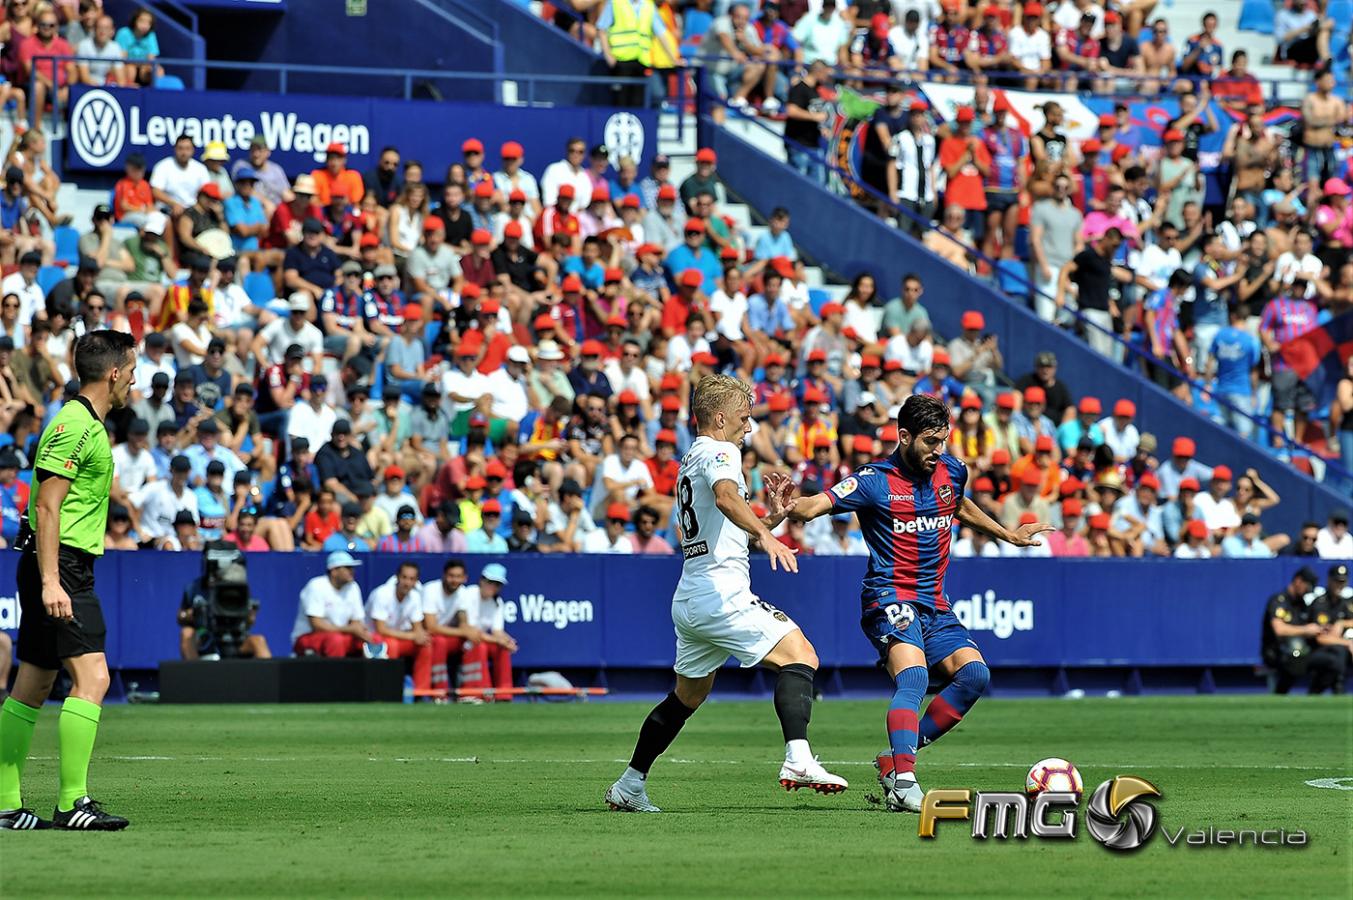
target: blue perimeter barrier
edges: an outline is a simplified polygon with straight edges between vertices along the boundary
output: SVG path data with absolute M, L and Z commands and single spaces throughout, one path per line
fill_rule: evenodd
M 1205 667 L 1258 665 L 1262 616 L 1268 596 L 1282 589 L 1304 560 L 1126 561 L 1013 559 L 955 559 L 948 572 L 949 597 L 991 665 L 998 668 Z M 484 556 L 465 557 L 472 582 L 490 561 L 506 564 L 509 581 L 504 592 L 507 629 L 521 644 L 513 665 L 519 670 L 554 668 L 591 670 L 603 678 L 605 669 L 671 669 L 674 642 L 668 600 L 680 574 L 680 557 L 564 556 Z M 112 669 L 151 669 L 179 655 L 176 615 L 184 588 L 201 572 L 201 555 L 194 553 L 110 552 L 96 564 L 96 578 L 108 629 L 107 652 Z M 797 575 L 770 572 L 764 556 L 753 557 L 753 587 L 760 596 L 792 616 L 815 645 L 824 669 L 873 668 L 877 657 L 859 629 L 859 586 L 867 562 L 863 557 L 805 557 Z M 249 554 L 249 582 L 262 603 L 257 626 L 277 655 L 289 655 L 298 594 L 309 579 L 323 573 L 323 554 Z M 364 596 L 391 576 L 406 557 L 419 564 L 423 581 L 438 579 L 446 556 L 369 554 L 356 574 Z M 18 553 L 0 551 L 0 629 L 17 629 L 19 612 L 15 590 Z

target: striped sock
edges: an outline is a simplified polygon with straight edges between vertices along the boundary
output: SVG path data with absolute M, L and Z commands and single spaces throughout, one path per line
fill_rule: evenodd
M 981 696 L 990 680 L 990 670 L 982 661 L 973 661 L 960 668 L 950 683 L 933 698 L 920 722 L 919 731 L 919 746 L 924 747 L 936 740 L 957 725 Z
M 926 667 L 914 666 L 902 670 L 895 678 L 896 688 L 891 700 L 887 716 L 887 727 L 890 744 L 893 754 L 895 772 L 899 775 L 911 776 L 914 772 L 917 746 L 918 724 L 918 712 L 928 684 L 928 673 Z

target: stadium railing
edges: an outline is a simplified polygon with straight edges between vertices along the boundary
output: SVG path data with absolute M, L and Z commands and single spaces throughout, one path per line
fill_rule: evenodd
M 1353 475 L 1336 460 L 1318 454 L 1283 433 L 1272 431 L 1269 421 L 1263 417 L 1237 408 L 1220 396 L 1213 398 L 1224 408 L 1251 421 L 1258 436 L 1277 436 L 1283 448 L 1293 456 L 1307 459 L 1318 476 L 1316 480 L 1353 485 Z M 1080 311 L 1064 307 L 1064 312 L 1073 316 L 1079 327 L 1087 331 L 1095 331 L 1111 338 L 1126 361 L 1162 368 L 1197 392 L 1208 392 L 1206 386 L 1175 368 L 1170 362 L 1154 357 L 1135 344 L 1087 319 Z M 803 152 L 833 176 L 869 197 L 873 202 L 888 210 L 897 221 L 911 221 L 930 230 L 930 223 L 840 168 L 832 157 L 818 149 L 803 148 Z M 702 76 L 697 76 L 695 96 L 698 117 L 702 126 L 715 127 L 707 111 L 714 105 L 721 107 L 725 116 L 735 117 L 783 141 L 783 135 L 773 129 L 752 112 L 729 107 L 723 98 L 706 89 Z M 999 263 L 981 251 L 941 232 L 942 237 L 960 247 L 970 256 L 987 264 L 995 272 Z M 1053 298 L 1039 291 L 1037 286 L 1023 271 L 1009 271 L 1005 275 L 1026 287 L 1029 297 L 1041 296 L 1049 300 Z M 1254 442 L 1256 451 L 1266 451 L 1262 444 Z M 1191 414 L 1201 415 L 1190 407 L 1185 407 Z M 1106 357 L 1105 364 L 1118 364 Z M 961 273 L 971 278 L 977 277 L 967 273 Z

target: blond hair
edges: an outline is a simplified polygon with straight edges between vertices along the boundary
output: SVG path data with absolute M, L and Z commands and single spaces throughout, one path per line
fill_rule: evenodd
M 751 406 L 754 396 L 753 389 L 740 379 L 725 374 L 711 374 L 701 379 L 696 385 L 691 398 L 691 415 L 698 429 L 712 427 L 715 414 L 721 411 L 730 416 L 735 414 L 743 401 Z

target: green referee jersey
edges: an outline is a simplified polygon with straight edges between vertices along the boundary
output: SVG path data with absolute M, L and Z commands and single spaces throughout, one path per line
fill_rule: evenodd
M 35 471 L 29 503 L 29 522 L 34 531 L 38 531 L 38 500 L 44 480 L 56 476 L 72 482 L 60 510 L 60 543 L 97 555 L 103 555 L 110 486 L 114 468 L 110 444 L 104 424 L 95 414 L 82 395 L 64 404 L 40 438 L 34 464 Z

